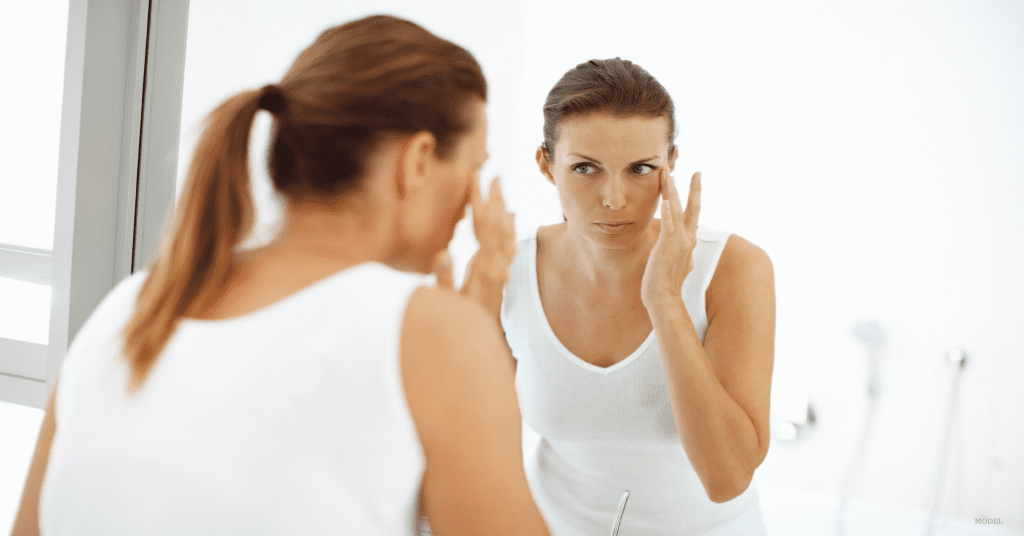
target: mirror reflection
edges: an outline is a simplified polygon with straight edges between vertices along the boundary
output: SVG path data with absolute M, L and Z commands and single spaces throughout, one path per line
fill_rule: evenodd
M 630 515 L 622 520 L 622 533 L 671 534 L 681 530 L 727 534 L 760 534 L 762 522 L 752 475 L 768 451 L 769 402 L 775 323 L 774 274 L 766 252 L 737 235 L 700 225 L 701 173 L 676 183 L 675 108 L 667 91 L 651 74 L 632 62 L 617 58 L 584 62 L 569 70 L 552 88 L 544 105 L 544 141 L 535 156 L 542 176 L 556 187 L 565 222 L 538 228 L 535 236 L 521 241 L 509 272 L 501 323 L 516 363 L 516 384 L 524 421 L 540 438 L 523 449 L 533 493 L 555 534 L 598 534 L 606 524 L 621 490 L 631 491 Z M 660 203 L 660 219 L 653 218 Z

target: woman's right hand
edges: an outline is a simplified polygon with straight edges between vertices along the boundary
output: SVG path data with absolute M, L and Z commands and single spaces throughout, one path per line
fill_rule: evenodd
M 492 181 L 487 201 L 482 199 L 479 183 L 473 179 L 471 187 L 471 200 L 474 232 L 480 247 L 469 262 L 462 287 L 459 293 L 481 304 L 495 319 L 499 319 L 504 287 L 508 277 L 509 267 L 516 251 L 515 240 L 514 215 L 506 210 L 499 181 L 496 176 Z M 435 261 L 434 270 L 439 286 L 453 288 L 452 263 L 448 251 L 441 251 Z

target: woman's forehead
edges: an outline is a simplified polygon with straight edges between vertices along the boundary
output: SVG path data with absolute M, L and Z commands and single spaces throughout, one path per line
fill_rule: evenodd
M 621 116 L 603 113 L 594 113 L 567 118 L 559 126 L 557 152 L 565 155 L 574 154 L 599 159 L 621 160 L 632 162 L 660 155 L 668 146 L 668 119 L 664 117 L 639 116 L 635 115 Z

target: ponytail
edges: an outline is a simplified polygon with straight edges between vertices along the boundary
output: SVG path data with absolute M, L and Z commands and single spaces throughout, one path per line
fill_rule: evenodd
M 327 29 L 301 53 L 278 84 L 238 94 L 220 105 L 208 116 L 188 170 L 187 183 L 169 232 L 165 236 L 138 297 L 135 311 L 124 329 L 124 353 L 130 368 L 129 391 L 138 390 L 182 317 L 201 317 L 209 313 L 220 299 L 233 269 L 234 250 L 252 228 L 255 210 L 250 195 L 248 147 L 252 123 L 259 108 L 268 110 L 276 117 L 266 164 L 276 191 L 291 199 L 329 199 L 357 186 L 365 175 L 365 163 L 381 133 L 410 134 L 427 131 L 437 138 L 436 155 L 446 159 L 462 134 L 472 128 L 464 109 L 473 95 L 486 101 L 487 85 L 479 65 L 467 50 L 434 35 L 414 23 L 386 15 L 375 15 Z
M 254 90 L 241 93 L 225 101 L 208 116 L 192 159 L 180 205 L 176 210 L 171 230 L 162 243 L 139 294 L 135 311 L 125 328 L 124 351 L 130 367 L 130 391 L 138 389 L 183 316 L 205 313 L 214 305 L 226 283 L 232 266 L 234 248 L 249 232 L 253 224 L 254 212 L 249 183 L 248 150 L 251 127 L 265 91 Z

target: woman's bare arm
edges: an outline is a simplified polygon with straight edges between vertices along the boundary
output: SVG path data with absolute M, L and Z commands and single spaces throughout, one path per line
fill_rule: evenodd
M 487 534 L 492 535 L 550 535 L 545 522 L 531 495 L 523 467 L 521 429 L 522 423 L 514 386 L 513 371 L 506 366 L 510 355 L 494 318 L 480 306 L 450 290 L 424 287 L 415 292 L 408 306 L 401 341 L 401 368 L 407 399 L 426 457 L 426 470 L 423 478 L 421 505 L 435 535 Z
M 641 297 L 652 321 L 668 383 L 669 396 L 675 422 L 688 457 L 712 502 L 723 502 L 733 499 L 747 489 L 755 471 L 767 454 L 770 387 L 774 357 L 775 315 L 774 275 L 772 265 L 764 251 L 738 236 L 729 236 L 705 296 L 708 326 L 702 342 L 696 331 L 679 290 L 694 267 L 693 257 L 701 205 L 701 172 L 692 175 L 685 212 L 674 180 L 664 169 L 660 176 L 663 199 L 659 236 L 650 255 L 641 286 Z
M 702 346 L 681 297 L 675 307 L 663 307 L 652 318 L 668 380 L 670 398 L 684 447 L 711 500 L 718 502 L 731 500 L 747 489 L 754 473 L 767 454 L 769 442 L 769 398 L 774 356 L 775 310 L 774 277 L 771 262 L 763 251 L 738 236 L 731 236 L 706 293 L 709 325 Z
M 38 436 L 35 450 L 23 490 L 21 501 L 10 536 L 38 536 L 40 532 L 39 525 L 39 500 L 41 488 L 45 476 L 52 443 L 52 439 L 56 429 L 55 418 L 55 402 L 59 378 L 54 381 L 46 402 L 45 415 Z

